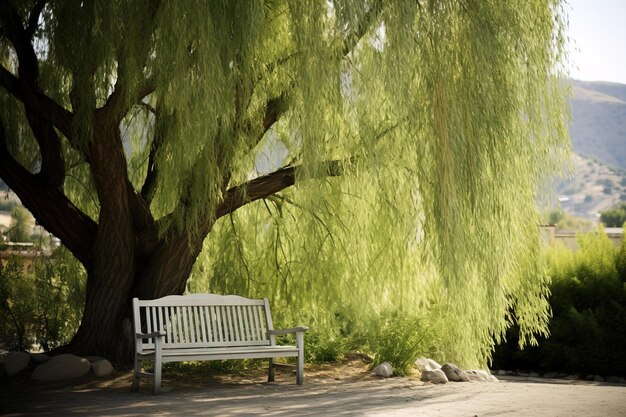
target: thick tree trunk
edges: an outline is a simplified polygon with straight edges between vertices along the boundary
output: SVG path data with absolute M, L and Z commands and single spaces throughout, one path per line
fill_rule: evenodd
M 144 299 L 158 298 L 167 295 L 182 294 L 194 263 L 201 250 L 203 241 L 209 231 L 207 227 L 192 240 L 184 234 L 172 239 L 163 239 L 147 261 L 134 254 L 131 248 L 122 249 L 113 237 L 97 239 L 106 247 L 116 248 L 118 260 L 112 259 L 109 251 L 96 248 L 94 252 L 95 263 L 101 267 L 88 272 L 88 288 L 83 317 L 79 330 L 66 350 L 83 355 L 98 355 L 108 358 L 118 365 L 128 365 L 132 361 L 134 345 L 134 331 L 132 323 L 131 301 L 134 296 Z M 123 279 L 115 279 L 128 270 L 127 259 L 134 264 L 134 276 Z

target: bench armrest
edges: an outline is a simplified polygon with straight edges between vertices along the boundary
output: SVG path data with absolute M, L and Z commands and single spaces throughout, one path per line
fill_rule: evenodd
M 156 332 L 146 333 L 136 333 L 136 335 L 135 335 L 137 339 L 142 339 L 165 337 L 166 333 L 165 331 L 154 331 Z
M 269 333 L 275 335 L 279 335 L 294 334 L 300 332 L 305 332 L 309 330 L 309 328 L 304 326 L 299 326 L 301 327 L 296 327 L 292 328 L 277 330 L 270 330 Z

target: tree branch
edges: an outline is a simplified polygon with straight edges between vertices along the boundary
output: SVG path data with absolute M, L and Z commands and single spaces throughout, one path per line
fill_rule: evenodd
M 239 208 L 254 201 L 270 196 L 278 192 L 295 184 L 300 166 L 289 166 L 280 169 L 272 173 L 256 178 L 247 182 L 231 188 L 227 191 L 224 200 L 216 209 L 216 219 L 233 212 Z M 344 165 L 349 161 L 341 160 L 335 160 L 326 162 L 325 177 L 334 177 L 343 175 L 344 171 Z
M 33 9 L 29 15 L 28 21 L 25 30 L 26 34 L 31 40 L 38 27 L 39 18 L 43 9 L 48 1 L 49 0 L 38 0 L 34 6 Z
M 7 0 L 0 2 L 0 22 L 4 28 L 3 33 L 11 43 L 15 49 L 19 61 L 18 73 L 20 78 L 34 84 L 37 83 L 39 75 L 38 71 L 37 58 L 31 43 L 31 38 L 23 26 L 19 15 L 16 9 Z
M 383 0 L 375 0 L 365 14 L 363 19 L 359 23 L 355 31 L 352 36 L 344 40 L 343 56 L 347 56 L 356 47 L 362 38 L 367 32 L 375 21 L 377 20 L 381 13 L 383 8 Z
M 17 162 L 8 152 L 4 129 L 0 119 L 0 176 L 5 182 L 19 197 L 22 203 L 33 215 L 39 224 L 59 238 L 62 242 L 87 269 L 92 264 L 91 249 L 97 229 L 97 224 L 74 205 L 63 193 L 60 188 L 48 186 L 47 181 L 42 181 L 41 176 L 32 174 Z
M 27 83 L 15 77 L 12 73 L 2 66 L 0 66 L 0 86 L 4 87 L 7 91 L 16 98 L 24 103 L 26 110 L 34 113 L 51 123 L 71 141 L 73 140 L 72 124 L 73 114 L 69 111 L 44 94 L 39 92 Z

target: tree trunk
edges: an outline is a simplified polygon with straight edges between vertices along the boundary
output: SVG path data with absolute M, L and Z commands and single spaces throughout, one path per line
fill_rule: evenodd
M 171 295 L 182 294 L 194 263 L 202 248 L 202 244 L 210 228 L 206 227 L 191 239 L 185 234 L 169 239 L 163 238 L 147 262 L 136 254 L 134 260 L 134 275 L 125 279 L 112 279 L 122 276 L 124 271 L 129 269 L 124 260 L 131 258 L 132 248 L 122 250 L 111 236 L 107 239 L 96 239 L 106 247 L 113 247 L 118 253 L 117 260 L 96 247 L 94 251 L 95 264 L 102 267 L 88 272 L 88 287 L 83 318 L 77 333 L 69 345 L 64 350 L 83 355 L 97 355 L 105 357 L 118 365 L 127 365 L 132 363 L 134 344 L 134 331 L 132 321 L 132 298 L 151 299 Z

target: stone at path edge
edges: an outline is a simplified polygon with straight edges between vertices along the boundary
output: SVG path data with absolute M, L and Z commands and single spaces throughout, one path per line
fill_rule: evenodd
M 17 374 L 23 370 L 27 368 L 30 361 L 30 354 L 23 352 L 9 352 L 7 356 L 4 364 L 7 375 L 12 376 Z
M 33 372 L 30 379 L 45 381 L 57 381 L 75 378 L 82 376 L 89 372 L 91 368 L 90 362 L 87 359 L 70 354 L 62 354 L 51 358 L 51 359 L 46 362 L 38 366 Z

